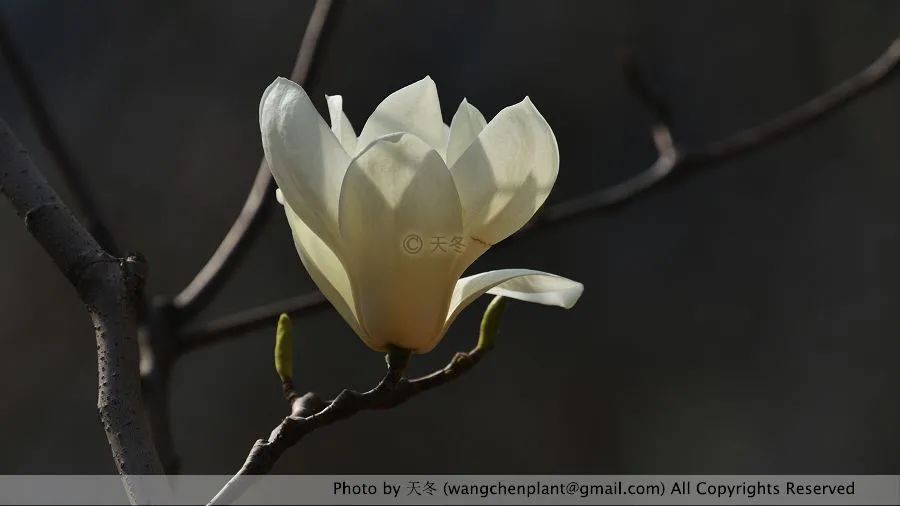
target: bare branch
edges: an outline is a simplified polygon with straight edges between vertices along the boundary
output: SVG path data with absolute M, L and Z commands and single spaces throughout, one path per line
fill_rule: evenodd
M 898 38 L 874 61 L 863 70 L 832 88 L 795 108 L 763 123 L 736 133 L 697 149 L 691 150 L 680 148 L 672 140 L 667 124 L 657 122 L 654 127 L 654 138 L 659 158 L 647 169 L 618 184 L 587 195 L 548 207 L 540 223 L 558 222 L 589 212 L 622 204 L 644 191 L 651 188 L 673 173 L 684 169 L 710 165 L 770 144 L 788 137 L 864 95 L 885 82 L 900 66 L 900 38 Z M 642 91 L 636 93 L 647 104 L 648 98 Z M 672 144 L 672 150 L 662 148 L 667 142 Z M 656 106 L 650 103 L 651 112 Z
M 174 306 L 182 319 L 189 319 L 198 313 L 208 304 L 234 271 L 240 260 L 258 235 L 274 199 L 274 182 L 264 160 L 260 164 L 254 183 L 239 215 L 221 243 L 212 256 L 186 288 L 174 298 Z M 306 28 L 291 75 L 293 81 L 302 84 L 307 80 L 319 40 L 324 30 L 327 17 L 332 5 L 332 0 L 317 0 Z
M 258 235 L 261 230 L 274 199 L 274 182 L 264 161 L 259 168 L 253 184 L 239 215 L 212 256 L 185 289 L 174 298 L 174 306 L 178 309 L 181 318 L 189 319 L 204 308 L 211 300 L 225 282 Z
M 6 61 L 12 77 L 20 93 L 38 135 L 60 171 L 87 223 L 87 228 L 101 246 L 113 255 L 118 253 L 113 238 L 104 222 L 85 181 L 84 172 L 72 155 L 59 133 L 58 129 L 45 105 L 38 86 L 8 31 L 6 21 L 0 15 L 0 52 Z
M 366 410 L 386 410 L 399 405 L 416 395 L 444 384 L 461 376 L 477 364 L 491 348 L 484 346 L 479 346 L 468 352 L 457 352 L 444 368 L 422 377 L 410 380 L 402 376 L 402 369 L 389 366 L 386 376 L 372 389 L 363 393 L 346 389 L 332 400 L 324 401 L 311 392 L 299 397 L 286 387 L 286 396 L 292 407 L 292 413 L 275 428 L 267 439 L 256 440 L 245 462 L 236 475 L 231 478 L 209 504 L 230 504 L 240 497 L 255 481 L 255 476 L 268 473 L 283 453 L 296 444 L 309 433 Z
M 325 307 L 327 301 L 319 291 L 312 291 L 307 294 L 232 314 L 212 321 L 187 325 L 182 331 L 181 351 L 186 352 L 195 350 L 228 338 L 239 336 L 246 332 L 258 329 L 264 325 L 268 326 L 277 319 L 280 314 L 285 313 L 294 318 Z
M 46 251 L 75 288 L 87 308 L 94 325 L 97 343 L 98 369 L 98 411 L 111 448 L 114 460 L 132 503 L 157 503 L 168 499 L 167 495 L 158 495 L 161 491 L 148 489 L 144 480 L 135 479 L 133 475 L 161 474 L 162 470 L 143 411 L 138 370 L 136 303 L 143 279 L 143 261 L 136 256 L 120 259 L 107 253 L 76 219 L 33 164 L 26 151 L 4 122 L 0 119 L 0 190 L 13 204 L 28 230 Z
M 685 155 L 691 164 L 707 163 L 721 160 L 750 151 L 786 137 L 838 110 L 843 106 L 867 93 L 886 81 L 900 66 L 900 38 L 896 38 L 879 57 L 860 72 L 805 103 L 762 124 L 741 131 Z
M 505 245 L 543 226 L 568 220 L 590 212 L 611 209 L 652 188 L 675 172 L 690 167 L 712 164 L 780 140 L 796 132 L 865 94 L 886 81 L 900 66 L 900 39 L 896 39 L 875 61 L 860 72 L 833 88 L 794 109 L 752 128 L 744 130 L 696 150 L 684 151 L 674 141 L 669 124 L 668 106 L 650 89 L 631 58 L 627 56 L 623 63 L 626 79 L 653 117 L 651 131 L 658 158 L 646 169 L 617 184 L 580 197 L 545 206 L 531 222 L 500 245 Z M 237 313 L 227 317 L 191 326 L 185 337 L 184 345 L 188 350 L 215 343 L 220 340 L 267 326 L 282 312 L 297 315 L 312 311 L 327 302 L 318 292 L 314 291 L 304 295 Z

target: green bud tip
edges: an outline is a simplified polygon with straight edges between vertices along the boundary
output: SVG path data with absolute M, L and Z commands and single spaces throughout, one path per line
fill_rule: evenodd
M 291 320 L 287 314 L 281 314 L 277 324 L 274 353 L 275 368 L 283 383 L 293 380 L 293 340 L 291 330 Z
M 499 329 L 502 314 L 507 303 L 507 298 L 498 295 L 494 298 L 485 311 L 481 322 L 479 339 L 477 345 L 478 349 L 490 349 L 494 346 Z

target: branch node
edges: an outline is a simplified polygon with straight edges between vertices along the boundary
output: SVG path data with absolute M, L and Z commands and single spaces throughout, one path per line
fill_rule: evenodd
M 315 414 L 320 412 L 327 407 L 327 404 L 323 401 L 319 395 L 313 392 L 307 392 L 307 393 L 294 399 L 292 403 L 292 416 L 307 418 Z

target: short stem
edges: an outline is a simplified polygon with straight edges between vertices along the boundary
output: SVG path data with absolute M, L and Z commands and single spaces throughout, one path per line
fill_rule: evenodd
M 412 354 L 411 350 L 393 346 L 390 346 L 388 350 L 385 358 L 388 368 L 388 375 L 386 379 L 394 383 L 400 380 L 407 366 Z

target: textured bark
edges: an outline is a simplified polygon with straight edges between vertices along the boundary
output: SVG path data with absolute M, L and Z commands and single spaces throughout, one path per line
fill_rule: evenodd
M 155 489 L 148 480 L 135 479 L 131 475 L 149 475 L 163 473 L 154 447 L 148 423 L 144 415 L 140 388 L 137 335 L 137 304 L 143 280 L 144 262 L 137 256 L 118 258 L 108 254 L 75 218 L 34 165 L 24 148 L 4 122 L 0 119 L 0 190 L 12 203 L 28 230 L 50 256 L 75 289 L 86 306 L 94 326 L 97 344 L 98 374 L 98 412 L 109 442 L 115 463 L 132 503 L 158 503 L 168 501 L 167 491 Z

